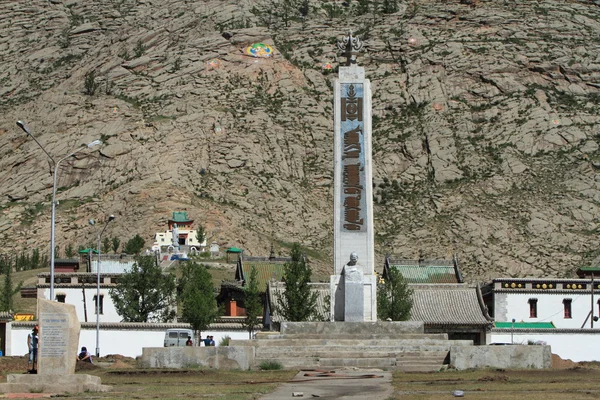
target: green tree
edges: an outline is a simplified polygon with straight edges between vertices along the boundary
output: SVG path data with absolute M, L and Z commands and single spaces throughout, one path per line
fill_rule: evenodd
M 118 314 L 122 317 L 124 322 L 166 322 L 174 318 L 175 312 L 172 307 L 175 302 L 175 277 L 171 274 L 163 274 L 154 256 L 138 256 L 130 272 L 120 275 L 115 288 L 110 290 L 110 295 Z
M 114 253 L 117 253 L 118 250 L 120 245 L 120 239 L 116 237 L 113 237 L 111 241 L 112 245 L 112 249 Z
M 261 302 L 261 294 L 258 285 L 258 273 L 254 265 L 252 267 L 248 281 L 244 289 L 245 297 L 244 302 L 246 314 L 246 318 L 242 323 L 242 324 L 249 334 L 249 338 L 252 339 L 252 334 L 256 327 L 260 327 L 263 308 Z
M 201 332 L 207 329 L 216 318 L 218 313 L 218 309 L 211 276 L 204 265 L 192 262 L 187 264 L 183 271 L 182 284 L 183 282 L 182 301 L 183 310 L 182 315 L 182 319 L 190 324 L 196 335 L 197 343 L 201 336 Z
M 0 311 L 13 311 L 14 304 L 13 301 L 13 296 L 20 291 L 23 282 L 21 282 L 15 287 L 13 287 L 12 278 L 13 267 L 9 257 L 7 256 L 0 256 L 0 271 L 4 276 L 2 285 L 2 289 L 0 293 Z
M 196 240 L 197 240 L 199 244 L 202 244 L 206 238 L 204 226 L 199 226 L 196 231 Z
M 75 254 L 73 246 L 69 243 L 65 248 L 65 256 L 68 258 L 72 258 Z
M 278 299 L 278 309 L 285 321 L 307 321 L 321 318 L 317 310 L 317 293 L 311 291 L 309 284 L 311 279 L 312 271 L 300 249 L 299 243 L 294 243 L 291 253 L 292 260 L 285 264 L 283 280 L 287 286 L 283 296 Z
M 102 253 L 107 254 L 110 250 L 112 246 L 111 245 L 111 240 L 107 237 L 105 237 L 102 242 L 102 248 L 101 246 Z
M 412 297 L 413 291 L 408 285 L 403 276 L 397 268 L 391 268 L 388 276 L 384 283 L 378 285 L 377 298 L 378 318 L 382 320 L 390 319 L 393 321 L 407 321 L 410 317 L 413 301 Z
M 124 248 L 124 252 L 128 254 L 139 254 L 144 247 L 145 243 L 145 240 L 138 234 L 127 242 Z

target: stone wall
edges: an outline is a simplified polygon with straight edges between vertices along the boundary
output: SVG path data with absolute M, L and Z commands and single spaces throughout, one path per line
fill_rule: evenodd
M 141 364 L 143 368 L 178 368 L 201 367 L 230 370 L 248 370 L 254 363 L 255 348 L 252 346 L 231 346 L 227 347 L 195 347 L 143 348 Z
M 450 365 L 459 370 L 464 370 L 474 368 L 491 368 L 524 369 L 531 368 L 535 369 L 550 368 L 552 364 L 550 346 L 538 345 L 503 345 L 501 346 L 451 346 L 450 355 Z

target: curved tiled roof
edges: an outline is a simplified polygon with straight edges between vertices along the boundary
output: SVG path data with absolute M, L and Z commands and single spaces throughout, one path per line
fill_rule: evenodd
M 453 325 L 457 324 L 480 325 L 491 325 L 492 323 L 487 319 L 479 301 L 476 288 L 458 284 L 459 285 L 409 285 L 413 290 L 413 304 L 410 321 L 422 321 L 426 324 L 441 325 Z

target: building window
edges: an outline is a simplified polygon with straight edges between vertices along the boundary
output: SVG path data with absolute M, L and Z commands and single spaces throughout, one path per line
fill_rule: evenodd
M 572 304 L 572 300 L 570 299 L 565 299 L 563 300 L 564 310 L 564 317 L 565 319 L 569 319 L 572 318 L 572 307 L 571 309 Z
M 67 294 L 61 293 L 60 294 L 56 294 L 56 301 L 61 303 L 65 303 L 66 295 Z
M 99 313 L 102 314 L 103 314 L 103 295 L 100 295 L 99 309 Z M 95 315 L 98 309 L 97 297 L 95 294 L 93 298 L 94 304 L 94 313 Z
M 528 300 L 529 305 L 530 317 L 531 318 L 537 318 L 537 299 L 536 299 L 533 298 Z

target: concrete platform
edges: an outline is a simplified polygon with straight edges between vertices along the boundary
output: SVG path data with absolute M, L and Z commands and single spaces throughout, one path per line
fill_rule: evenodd
M 7 383 L 0 384 L 0 393 L 42 393 L 63 394 L 70 393 L 72 394 L 86 392 L 101 392 L 110 391 L 113 387 L 101 384 L 101 379 L 96 376 L 84 374 L 62 375 L 40 375 L 18 374 L 12 374 L 7 376 Z
M 369 400 L 385 400 L 391 398 L 393 391 L 391 383 L 391 372 L 374 369 L 338 369 L 334 370 L 312 371 L 305 370 L 298 373 L 291 382 L 280 385 L 273 393 L 263 396 L 260 400 L 275 400 L 317 397 L 327 399 L 347 399 L 364 400 L 367 396 Z

